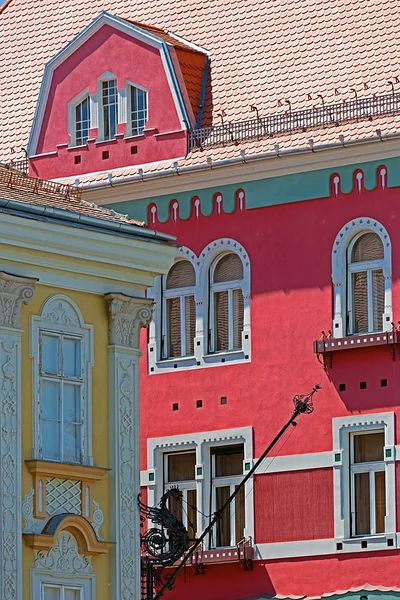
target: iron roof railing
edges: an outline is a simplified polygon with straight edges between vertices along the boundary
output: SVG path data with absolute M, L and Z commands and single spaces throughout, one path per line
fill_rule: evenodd
M 314 108 L 295 111 L 288 110 L 284 113 L 269 116 L 229 123 L 189 131 L 189 150 L 198 147 L 206 147 L 230 144 L 244 140 L 257 139 L 313 129 L 339 125 L 340 123 L 353 122 L 364 120 L 370 120 L 378 116 L 400 114 L 400 93 L 390 93 L 392 94 L 359 99 L 327 105 L 323 104 Z
M 17 160 L 12 160 L 8 163 L 6 163 L 6 166 L 21 172 L 25 174 L 28 174 L 29 167 L 29 163 L 28 158 Z
M 6 184 L 10 188 L 20 188 L 32 191 L 32 193 L 41 194 L 49 193 L 58 196 L 62 196 L 67 200 L 76 200 L 80 201 L 82 196 L 82 190 L 74 186 L 60 183 L 52 181 L 42 180 L 38 178 L 34 178 L 6 168 L 0 168 L 0 181 Z

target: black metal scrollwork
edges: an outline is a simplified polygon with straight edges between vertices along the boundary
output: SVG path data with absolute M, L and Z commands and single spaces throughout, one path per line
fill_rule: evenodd
M 156 527 L 152 527 L 145 532 L 141 537 L 142 550 L 154 563 L 163 566 L 171 565 L 179 559 L 187 550 L 189 546 L 189 538 L 187 530 L 182 523 L 168 508 L 169 500 L 181 501 L 182 493 L 178 488 L 170 488 L 162 497 L 157 507 L 150 507 L 141 502 L 140 496 L 138 500 L 141 516 L 141 522 L 143 523 L 145 519 L 149 519 Z

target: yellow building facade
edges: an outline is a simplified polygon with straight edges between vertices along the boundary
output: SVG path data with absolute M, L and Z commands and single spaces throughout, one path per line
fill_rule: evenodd
M 110 211 L 93 215 L 83 205 L 69 204 L 65 208 L 42 207 L 50 201 L 39 193 L 30 203 L 16 193 L 18 187 L 2 189 L 0 184 L 0 198 L 8 194 L 8 204 L 0 214 L 0 390 L 1 397 L 0 428 L 0 597 L 6 600 L 112 600 L 140 598 L 140 527 L 137 497 L 139 490 L 139 386 L 138 375 L 140 330 L 151 319 L 152 305 L 144 294 L 157 275 L 165 273 L 173 262 L 177 250 L 169 237 L 146 230 L 133 223 L 125 223 L 122 231 L 114 226 L 122 216 L 110 220 Z

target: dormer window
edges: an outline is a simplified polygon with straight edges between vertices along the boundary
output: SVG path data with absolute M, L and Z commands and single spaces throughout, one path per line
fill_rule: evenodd
M 103 124 L 104 140 L 109 140 L 115 138 L 117 126 L 117 116 L 118 104 L 117 85 L 115 79 L 102 81 L 102 92 Z
M 90 119 L 90 104 L 89 97 L 86 97 L 83 101 L 76 105 L 75 110 L 75 143 L 77 146 L 84 145 L 87 141 L 89 137 Z
M 147 90 L 133 85 L 128 85 L 129 101 L 129 107 L 128 111 L 130 123 L 130 131 L 127 133 L 133 136 L 142 135 L 148 118 L 147 113 L 148 113 L 147 104 Z

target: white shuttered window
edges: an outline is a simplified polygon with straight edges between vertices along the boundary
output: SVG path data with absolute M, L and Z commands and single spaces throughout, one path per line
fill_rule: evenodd
M 194 340 L 196 333 L 196 313 L 195 292 L 196 278 L 194 269 L 192 265 L 189 261 L 183 260 L 176 263 L 170 270 L 166 279 L 166 288 L 163 293 L 163 314 L 164 318 L 163 327 L 163 337 L 162 358 L 174 358 L 194 355 Z
M 385 309 L 385 282 L 383 273 L 384 259 L 384 249 L 380 237 L 374 233 L 364 233 L 349 245 L 347 261 L 348 259 L 348 334 L 358 334 L 383 330 L 383 316 Z
M 42 596 L 40 600 L 85 600 L 83 592 L 83 588 L 79 586 L 63 585 L 44 584 L 42 587 Z
M 242 336 L 244 321 L 243 278 L 243 265 L 240 257 L 233 253 L 223 255 L 213 264 L 210 271 L 210 352 L 219 352 L 237 350 L 242 349 Z

